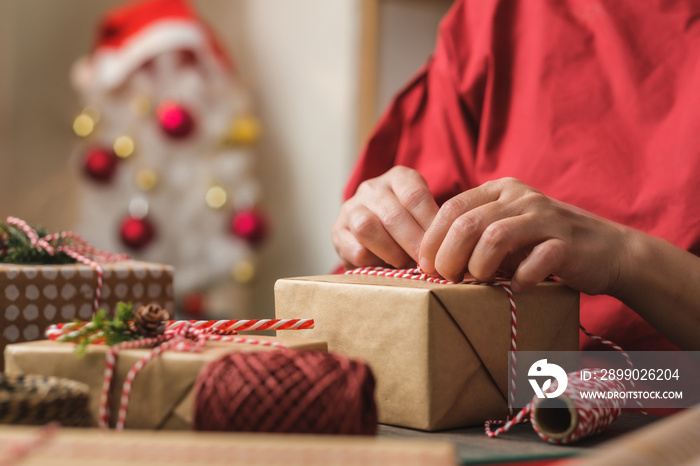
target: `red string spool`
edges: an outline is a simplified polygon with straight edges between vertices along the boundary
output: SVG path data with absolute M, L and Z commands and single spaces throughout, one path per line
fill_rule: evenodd
M 374 398 L 375 380 L 368 366 L 362 362 L 351 360 L 339 355 L 306 351 L 271 351 L 267 352 L 229 354 L 207 365 L 200 373 L 195 383 L 196 394 L 194 424 L 194 430 L 357 435 L 375 435 L 377 428 L 377 414 Z

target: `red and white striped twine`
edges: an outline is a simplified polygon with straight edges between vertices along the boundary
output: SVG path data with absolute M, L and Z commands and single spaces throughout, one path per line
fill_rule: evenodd
M 100 263 L 108 263 L 131 259 L 129 255 L 123 254 L 115 254 L 106 252 L 95 248 L 80 236 L 72 232 L 61 232 L 47 235 L 43 237 L 39 237 L 38 233 L 23 220 L 15 217 L 9 216 L 6 220 L 7 223 L 20 229 L 26 234 L 29 239 L 31 244 L 38 250 L 43 250 L 48 254 L 52 256 L 56 253 L 63 253 L 79 262 L 92 268 L 96 272 L 97 278 L 97 282 L 95 290 L 95 297 L 93 303 L 93 314 L 98 310 L 101 296 L 103 277 L 103 270 Z M 69 240 L 66 243 L 56 247 L 50 243 L 59 239 Z
M 313 328 L 313 319 L 256 319 L 254 320 L 220 320 L 198 321 L 169 321 L 167 329 L 176 329 L 188 323 L 195 329 L 208 329 L 213 332 L 225 334 L 229 332 L 246 331 L 277 330 L 297 330 Z
M 234 335 L 241 331 L 282 330 L 297 330 L 310 329 L 314 327 L 314 319 L 256 319 L 252 320 L 213 320 L 203 321 L 185 320 L 169 321 L 165 329 L 173 331 L 186 326 L 199 330 L 221 335 Z M 69 342 L 79 335 L 80 330 L 94 325 L 90 322 L 71 322 L 53 324 L 48 327 L 45 334 L 48 339 L 60 342 Z M 101 334 L 97 334 L 92 337 L 91 343 L 101 343 Z
M 194 323 L 187 321 L 172 321 L 164 334 L 153 338 L 147 338 L 125 342 L 112 346 L 106 354 L 106 362 L 99 409 L 99 428 L 104 429 L 109 427 L 110 418 L 109 407 L 109 398 L 118 352 L 124 349 L 142 348 L 147 346 L 156 345 L 151 351 L 134 365 L 127 374 L 124 381 L 117 420 L 115 427 L 117 431 L 124 428 L 134 379 L 145 365 L 160 354 L 168 350 L 196 352 L 201 351 L 207 341 L 214 341 L 238 343 L 275 347 L 281 349 L 289 349 L 285 344 L 272 340 L 263 340 L 235 335 L 235 330 L 230 329 L 238 322 L 253 322 L 253 327 L 256 321 L 201 321 L 205 322 L 220 322 L 219 328 L 224 327 L 229 334 L 214 333 L 216 329 L 213 325 L 197 327 Z M 313 328 L 313 319 L 286 319 L 278 322 L 279 328 L 292 329 Z M 266 319 L 266 323 L 274 319 Z
M 537 397 L 513 417 L 513 407 L 515 403 L 516 379 L 516 341 L 517 331 L 516 308 L 512 290 L 502 282 L 481 282 L 474 280 L 466 280 L 458 283 L 425 274 L 420 268 L 398 269 L 391 269 L 380 267 L 363 267 L 347 271 L 346 274 L 359 274 L 398 278 L 404 278 L 442 284 L 462 284 L 500 286 L 505 290 L 508 296 L 511 310 L 511 382 L 509 398 L 510 418 L 504 421 L 490 420 L 485 423 L 486 434 L 490 437 L 495 437 L 508 430 L 514 425 L 528 421 Z M 571 434 L 562 439 L 553 439 L 540 432 L 533 423 L 533 427 L 541 438 L 552 443 L 570 443 L 589 435 L 602 431 L 617 417 L 622 406 L 606 407 L 601 404 L 602 400 L 591 401 L 587 400 L 581 400 L 576 391 L 587 388 L 593 390 L 614 390 L 618 388 L 617 383 L 612 387 L 600 381 L 580 381 L 579 372 L 568 374 L 569 383 L 565 392 L 575 403 L 579 418 L 579 424 Z M 588 332 L 582 325 L 578 325 L 582 332 L 591 338 L 613 348 L 623 354 L 629 366 L 633 368 L 631 358 L 619 345 Z M 498 429 L 492 430 L 491 425 L 502 425 Z M 640 401 L 636 400 L 637 405 L 644 411 Z M 599 369 L 587 369 L 593 371 Z
M 621 353 L 630 369 L 634 369 L 634 366 L 632 360 L 627 352 L 622 348 L 618 345 L 611 341 L 603 338 L 597 335 L 591 333 L 581 325 L 579 325 L 580 330 L 586 335 L 590 338 L 612 348 L 613 349 Z M 640 410 L 643 414 L 647 414 L 641 402 L 637 399 L 634 400 Z M 629 380 L 630 385 L 633 390 L 636 388 L 634 381 L 631 377 Z
M 13 466 L 22 463 L 25 458 L 31 453 L 45 445 L 59 430 L 60 426 L 57 422 L 51 422 L 40 427 L 28 440 L 22 441 L 18 440 L 12 443 L 4 454 L 0 451 L 0 466 Z
M 532 421 L 532 426 L 539 437 L 548 442 L 555 444 L 568 444 L 602 431 L 606 429 L 620 414 L 625 403 L 623 399 L 604 400 L 600 399 L 584 399 L 580 397 L 580 391 L 623 391 L 625 387 L 623 381 L 603 381 L 594 377 L 590 380 L 582 380 L 581 371 L 595 373 L 599 369 L 585 369 L 567 374 L 567 387 L 561 396 L 569 397 L 575 407 L 578 418 L 575 428 L 569 433 L 562 437 L 553 437 L 547 432 L 540 429 L 536 423 Z M 511 429 L 514 425 L 527 422 L 540 399 L 534 397 L 515 417 L 507 421 L 486 421 L 484 428 L 488 437 L 495 437 Z M 556 380 L 547 392 L 554 392 L 558 385 Z M 493 431 L 492 426 L 501 426 Z M 552 408 L 540 408 L 546 410 Z

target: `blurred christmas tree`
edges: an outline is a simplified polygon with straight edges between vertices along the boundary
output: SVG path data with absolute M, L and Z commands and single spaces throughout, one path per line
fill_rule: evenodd
M 85 106 L 74 122 L 73 129 L 82 139 L 76 154 L 84 173 L 83 220 L 77 231 L 98 247 L 113 251 L 127 251 L 138 259 L 170 264 L 176 267 L 175 284 L 179 305 L 186 317 L 202 317 L 206 308 L 210 317 L 243 317 L 249 314 L 249 284 L 255 273 L 255 247 L 265 238 L 268 226 L 258 206 L 259 188 L 251 172 L 254 145 L 261 130 L 251 111 L 249 98 L 236 77 L 232 65 L 213 34 L 184 0 L 150 0 L 124 5 L 106 13 L 99 26 L 96 44 L 91 54 L 76 63 L 72 78 Z M 208 306 L 206 298 L 222 286 L 229 289 L 227 306 Z

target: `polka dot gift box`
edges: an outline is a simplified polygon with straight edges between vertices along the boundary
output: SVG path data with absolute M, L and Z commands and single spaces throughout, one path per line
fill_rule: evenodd
M 52 323 L 68 322 L 74 319 L 89 320 L 93 314 L 98 277 L 96 270 L 80 263 L 61 265 L 30 265 L 0 264 L 0 350 L 8 344 L 43 339 L 46 327 Z M 173 268 L 169 266 L 128 260 L 103 265 L 103 282 L 98 306 L 112 315 L 118 301 L 132 301 L 136 307 L 153 302 L 168 310 L 172 315 L 174 303 L 173 296 Z M 4 367 L 0 359 L 0 371 Z

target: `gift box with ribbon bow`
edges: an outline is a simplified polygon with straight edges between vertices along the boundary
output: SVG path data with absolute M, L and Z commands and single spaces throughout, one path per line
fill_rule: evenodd
M 489 419 L 502 419 L 508 415 L 508 400 L 513 391 L 509 379 L 509 361 L 516 342 L 514 320 L 517 309 L 517 351 L 578 351 L 579 293 L 555 281 L 542 282 L 528 292 L 512 294 L 506 282 L 453 284 L 412 272 L 367 269 L 355 274 L 303 277 L 278 280 L 275 286 L 276 317 L 283 318 L 302 313 L 316 322 L 315 329 L 293 335 L 277 332 L 285 336 L 326 340 L 330 351 L 368 362 L 377 380 L 376 394 L 379 422 L 430 431 L 480 424 Z
M 108 253 L 95 249 L 74 233 L 66 232 L 48 235 L 40 234 L 20 219 L 9 217 L 0 230 L 0 350 L 8 344 L 40 339 L 49 324 L 77 319 L 88 320 L 99 307 L 112 314 L 119 301 L 130 301 L 136 304 L 155 303 L 173 313 L 173 270 L 171 266 L 129 260 L 127 255 Z M 4 366 L 0 360 L 0 372 Z
M 235 334 L 235 328 L 250 329 L 258 324 L 256 328 L 274 328 L 281 325 L 287 328 L 306 328 L 297 324 L 300 319 L 279 322 L 267 319 L 259 321 L 171 321 L 163 334 L 157 337 L 138 339 L 117 344 L 111 347 L 104 344 L 88 344 L 83 355 L 77 358 L 75 344 L 53 341 L 39 341 L 8 345 L 5 349 L 6 372 L 10 374 L 36 374 L 61 377 L 82 382 L 90 388 L 91 408 L 94 424 L 104 427 L 112 426 L 142 429 L 191 429 L 193 425 L 195 395 L 195 379 L 207 364 L 228 354 L 237 352 L 270 351 L 285 349 L 326 351 L 326 342 L 311 340 L 294 340 L 286 338 L 240 336 Z M 53 325 L 46 334 L 52 338 L 79 330 L 81 324 Z

